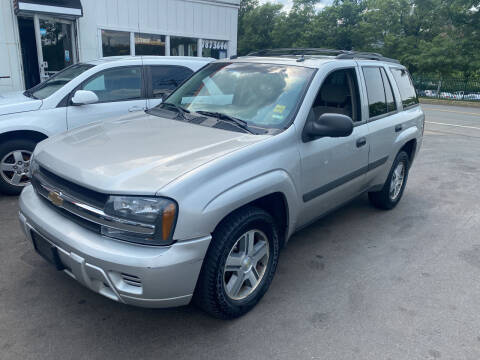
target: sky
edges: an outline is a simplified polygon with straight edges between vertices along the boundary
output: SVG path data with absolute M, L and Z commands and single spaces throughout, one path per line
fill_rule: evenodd
M 260 3 L 264 3 L 269 2 L 278 4 L 282 4 L 284 6 L 283 9 L 284 11 L 288 11 L 291 9 L 292 5 L 292 0 L 260 0 Z M 320 0 L 316 5 L 317 9 L 320 10 L 334 1 L 332 0 Z

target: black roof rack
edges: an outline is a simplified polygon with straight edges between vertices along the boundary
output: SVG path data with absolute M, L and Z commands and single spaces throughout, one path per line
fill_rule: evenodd
M 337 55 L 336 58 L 339 59 L 353 59 L 374 60 L 388 62 L 396 63 L 400 63 L 398 60 L 386 57 L 385 57 L 381 54 L 377 53 L 361 52 L 349 51 L 351 52 L 347 52 Z
M 280 48 L 278 49 L 265 49 L 250 53 L 246 56 L 301 56 L 302 58 L 306 55 L 334 56 L 338 59 L 354 59 L 373 60 L 397 63 L 399 63 L 398 60 L 385 57 L 379 53 L 361 52 L 331 49 L 315 48 Z
M 334 56 L 345 53 L 347 51 L 341 50 L 330 49 L 320 48 L 279 48 L 275 49 L 265 49 L 253 52 L 248 54 L 247 56 L 272 56 L 293 55 L 293 56 L 300 55 L 321 55 Z

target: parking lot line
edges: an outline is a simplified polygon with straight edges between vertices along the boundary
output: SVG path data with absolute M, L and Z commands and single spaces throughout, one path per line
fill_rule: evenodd
M 442 125 L 455 127 L 466 128 L 471 129 L 480 130 L 480 127 L 468 126 L 463 125 L 459 125 L 444 123 L 428 121 L 425 121 L 425 123 L 431 124 Z
M 421 107 L 425 110 L 434 111 L 445 112 L 454 113 L 470 115 L 480 116 L 480 113 L 470 112 L 456 111 L 452 110 L 440 109 L 433 108 L 429 108 Z

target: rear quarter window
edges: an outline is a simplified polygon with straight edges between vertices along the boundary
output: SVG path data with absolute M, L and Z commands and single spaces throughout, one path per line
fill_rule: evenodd
M 410 75 L 407 70 L 403 69 L 391 68 L 391 71 L 397 84 L 400 93 L 403 106 L 405 108 L 418 104 L 418 98 L 412 81 Z

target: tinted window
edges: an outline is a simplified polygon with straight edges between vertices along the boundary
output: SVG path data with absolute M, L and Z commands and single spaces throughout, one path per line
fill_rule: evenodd
M 367 90 L 369 106 L 369 112 L 370 118 L 384 114 L 388 112 L 385 94 L 381 73 L 379 67 L 364 67 L 363 70 Z
M 387 105 L 387 110 L 388 112 L 395 111 L 396 109 L 396 104 L 391 84 L 385 71 L 385 69 L 381 68 L 382 77 L 384 85 L 386 97 Z
M 197 56 L 197 39 L 193 38 L 170 36 L 170 56 Z
M 184 67 L 178 66 L 151 66 L 151 78 L 152 97 L 157 98 L 161 97 L 164 93 L 169 93 L 173 90 L 194 72 L 192 70 Z
M 165 55 L 165 36 L 163 35 L 148 34 L 142 33 L 135 33 L 135 54 L 138 55 L 161 55 L 161 56 Z
M 141 71 L 141 67 L 137 66 L 133 66 L 131 67 L 125 67 L 106 70 L 100 73 L 89 80 L 83 85 L 82 89 L 93 91 L 99 98 L 99 102 L 107 102 L 118 101 L 141 98 L 142 80 Z
M 130 55 L 130 33 L 126 32 L 106 30 L 101 30 L 102 42 L 102 51 L 104 57 L 111 56 Z
M 418 99 L 412 82 L 408 72 L 404 69 L 391 69 L 392 73 L 393 74 L 400 92 L 401 97 L 402 101 L 404 107 L 412 106 L 413 105 L 418 104 Z

